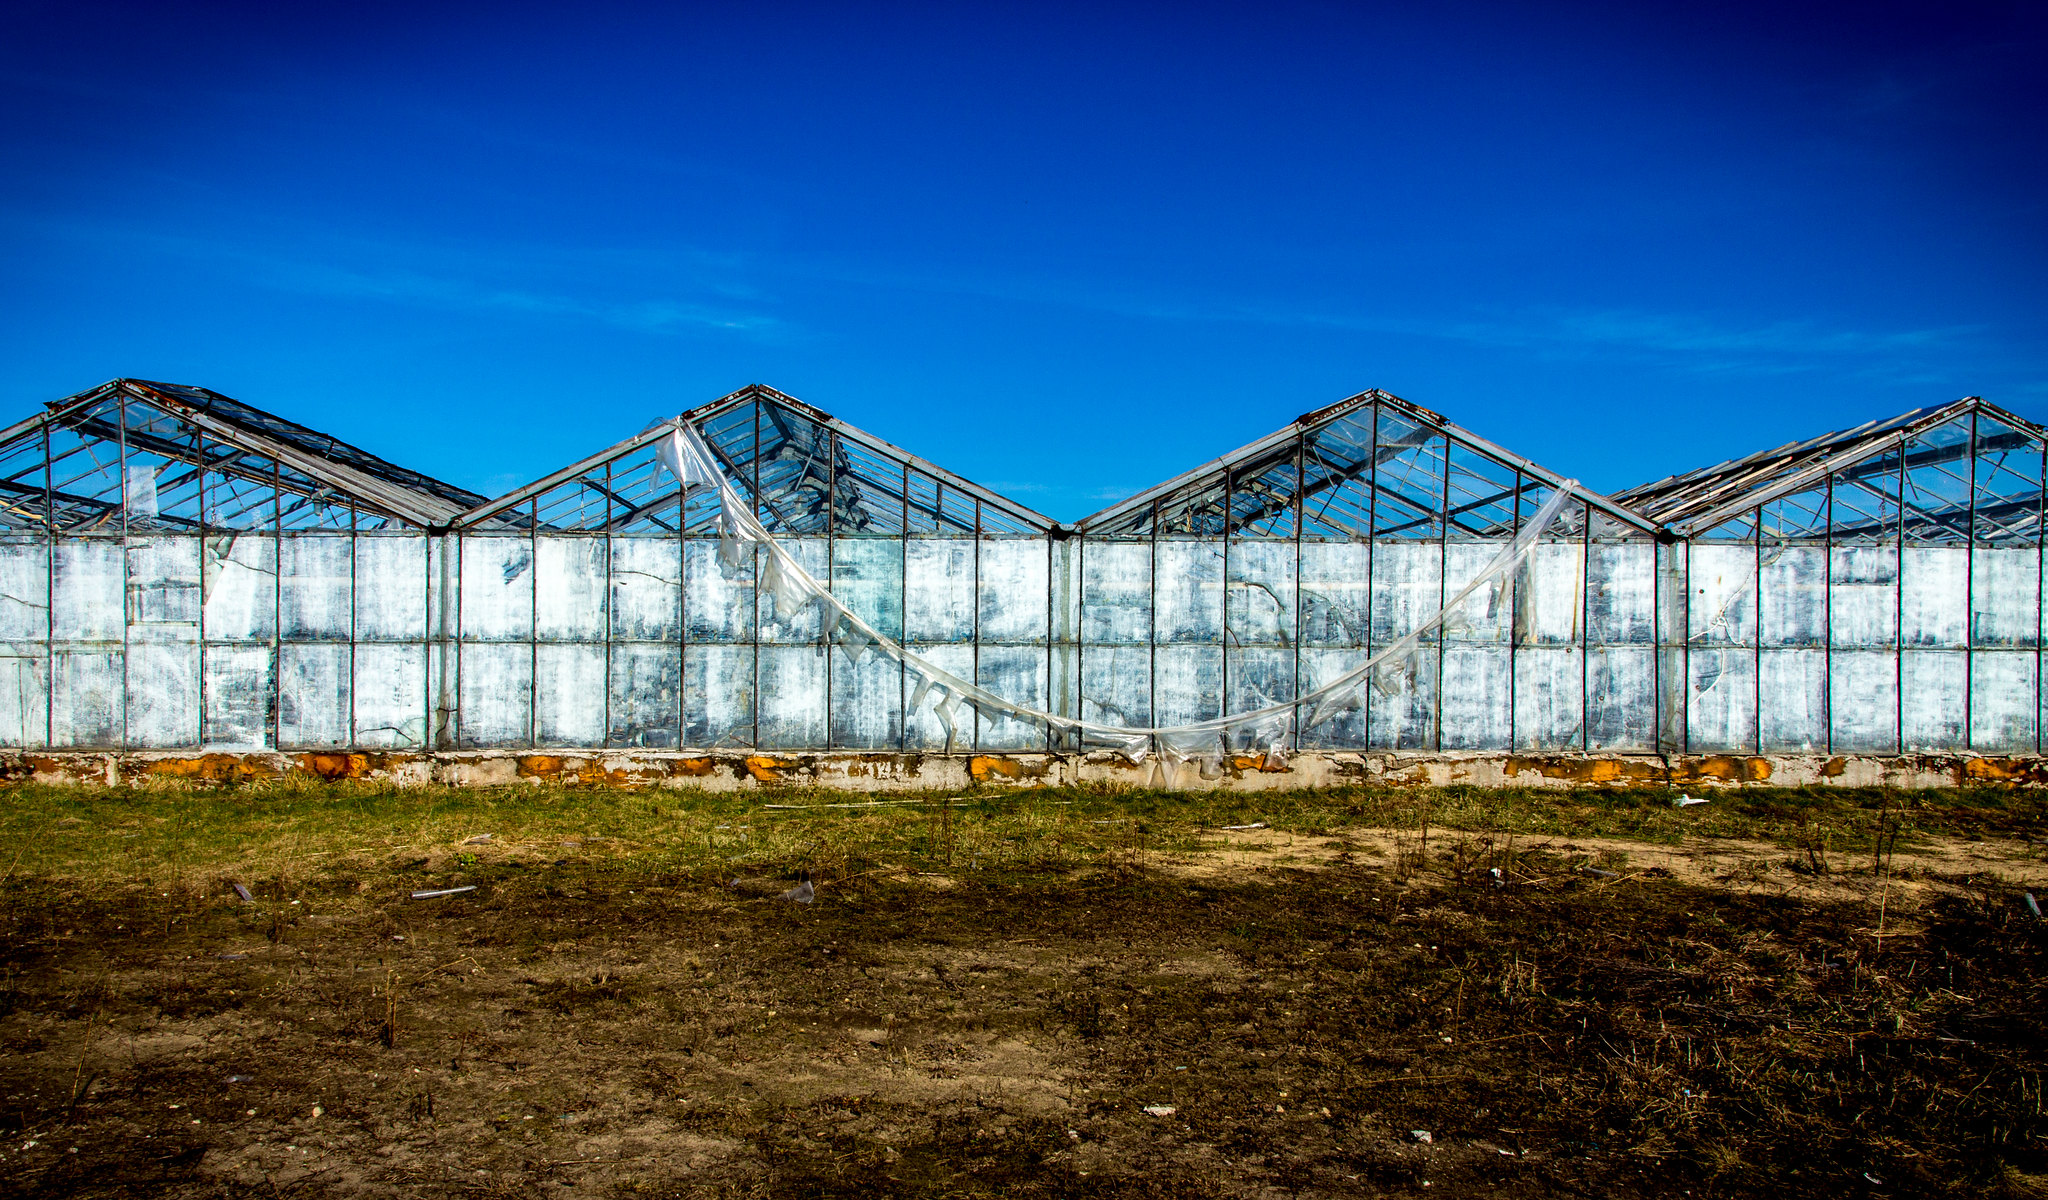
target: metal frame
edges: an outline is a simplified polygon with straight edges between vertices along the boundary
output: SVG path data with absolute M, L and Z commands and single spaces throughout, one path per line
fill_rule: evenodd
M 462 701 L 468 628 L 461 583 L 466 542 L 474 536 L 516 536 L 530 559 L 525 636 L 528 680 L 521 747 L 542 744 L 540 649 L 542 543 L 554 536 L 602 539 L 602 629 L 579 627 L 570 639 L 603 655 L 602 743 L 618 746 L 613 676 L 622 641 L 614 602 L 621 537 L 674 539 L 678 568 L 675 727 L 662 735 L 690 744 L 689 546 L 705 532 L 708 509 L 651 466 L 653 445 L 684 420 L 700 429 L 771 530 L 823 540 L 828 586 L 856 540 L 955 537 L 970 541 L 973 606 L 963 645 L 973 679 L 985 680 L 986 540 L 1044 542 L 1044 652 L 1036 655 L 1049 711 L 1083 714 L 1089 645 L 1079 624 L 1091 539 L 1148 544 L 1147 703 L 1159 720 L 1162 540 L 1212 542 L 1222 551 L 1219 695 L 1202 703 L 1231 712 L 1232 688 L 1266 669 L 1232 658 L 1247 618 L 1231 587 L 1253 540 L 1293 543 L 1292 631 L 1260 642 L 1292 651 L 1294 695 L 1306 686 L 1304 543 L 1309 539 L 1358 543 L 1366 645 L 1372 645 L 1382 544 L 1434 526 L 1437 601 L 1447 594 L 1449 541 L 1512 536 L 1529 493 L 1565 486 L 1561 477 L 1386 392 L 1363 392 L 1067 527 L 774 390 L 754 385 L 682 414 L 496 499 L 487 501 L 211 391 L 115 379 L 0 431 L 0 461 L 10 461 L 0 521 L 42 551 L 46 602 L 59 587 L 59 546 L 76 539 L 119 543 L 123 606 L 130 588 L 127 544 L 148 529 L 200 538 L 199 687 L 193 744 L 207 744 L 212 710 L 209 656 L 265 646 L 270 662 L 264 736 L 281 743 L 287 647 L 301 642 L 282 623 L 288 541 L 310 534 L 348 539 L 346 638 L 346 738 L 360 739 L 363 546 L 384 527 L 423 544 L 424 741 L 448 749 L 478 741 Z M 1568 747 L 1528 742 L 1518 691 L 1540 675 L 1524 661 L 1524 593 L 1508 597 L 1506 750 L 1590 748 L 1592 524 L 1666 547 L 1651 573 L 1649 681 L 1657 703 L 1648 742 L 1661 747 L 1672 700 L 1679 749 L 1764 751 L 1764 517 L 1780 499 L 1815 491 L 1820 505 L 1785 505 L 1823 549 L 1821 719 L 1832 752 L 1837 718 L 1834 553 L 1838 540 L 1868 536 L 1850 494 L 1874 468 L 1897 483 L 1896 528 L 1884 531 L 1899 559 L 1890 650 L 1899 705 L 1904 708 L 1906 541 L 1954 544 L 1964 557 L 1961 747 L 1987 748 L 1979 736 L 1980 639 L 1974 614 L 1982 546 L 2023 543 L 2035 552 L 2036 609 L 2048 580 L 2041 533 L 2048 520 L 2048 465 L 1993 477 L 1992 457 L 2017 444 L 2048 445 L 2048 431 L 1972 397 L 1714 466 L 1609 497 L 1573 486 L 1585 523 L 1568 535 L 1576 550 L 1580 723 Z M 1749 519 L 1751 637 L 1753 727 L 1726 747 L 1697 741 L 1689 701 L 1692 599 L 1666 606 L 1667 572 L 1691 577 L 1691 540 L 1738 513 Z M 270 545 L 269 638 L 220 643 L 206 605 L 207 537 L 230 530 Z M 754 664 L 747 710 L 728 736 L 762 741 L 761 576 L 754 570 L 746 634 Z M 41 653 L 43 745 L 56 741 L 56 674 L 65 639 L 51 613 L 25 658 Z M 1437 637 L 1427 714 L 1414 702 L 1416 749 L 1446 745 L 1445 637 Z M 121 659 L 121 718 L 109 735 L 131 744 L 128 665 L 140 640 L 124 617 L 120 638 L 75 643 Z M 153 522 L 130 511 L 130 475 L 148 469 L 169 501 Z M 1385 698 L 1366 691 L 1358 749 L 1404 740 L 1405 723 L 1373 734 Z M 827 656 L 820 747 L 857 748 L 834 723 L 832 691 L 840 670 Z M 2033 613 L 2034 749 L 2044 736 L 2039 703 L 2048 621 Z M 896 749 L 915 748 L 906 674 L 897 672 Z M 991 745 L 978 713 L 956 750 Z M 1950 422 L 1965 422 L 1967 439 L 1922 440 Z M 893 585 L 907 599 L 912 578 L 904 552 Z M 1909 740 L 1904 711 L 1894 712 L 1895 753 Z M 214 509 L 231 497 L 244 508 L 216 526 Z M 1913 485 L 1926 470 L 1942 481 L 1924 496 Z M 1667 698 L 1666 672 L 1675 665 L 1682 678 Z M 1035 745 L 1052 748 L 1054 731 L 1041 729 Z M 331 644 L 343 624 L 312 638 Z

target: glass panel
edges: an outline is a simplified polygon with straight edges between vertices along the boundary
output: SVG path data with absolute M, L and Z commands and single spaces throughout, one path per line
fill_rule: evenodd
M 1503 540 L 1512 536 L 1517 526 L 1517 500 L 1520 480 L 1517 470 L 1460 444 L 1451 444 L 1448 452 L 1449 536 L 1455 539 L 1486 539 Z
M 1995 546 L 2038 545 L 2041 531 L 2042 476 L 2043 458 L 2041 442 L 1989 416 L 1978 415 L 1974 533 L 1978 544 Z
M 1923 545 L 1964 544 L 1970 539 L 1969 512 L 1971 491 L 1970 418 L 1966 416 L 1940 426 L 1908 441 L 1905 447 L 1904 510 L 1904 533 L 1907 543 Z
M 1377 449 L 1378 466 L 1374 478 L 1377 505 L 1373 525 L 1375 537 L 1388 538 L 1432 539 L 1442 537 L 1447 440 L 1390 412 L 1380 414 Z
M 685 652 L 670 642 L 616 642 L 611 648 L 607 744 L 615 747 L 661 749 L 676 748 L 683 719 L 683 673 Z M 752 664 L 750 648 L 742 647 L 745 669 L 750 673 Z M 700 654 L 710 650 L 727 651 L 727 647 L 690 647 Z M 750 710 L 741 725 L 750 725 Z

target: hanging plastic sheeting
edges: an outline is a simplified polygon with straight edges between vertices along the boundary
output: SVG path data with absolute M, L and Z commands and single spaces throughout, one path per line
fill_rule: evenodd
M 131 461 L 127 467 L 124 485 L 124 505 L 129 521 L 156 520 L 160 511 L 156 476 L 154 470 L 148 466 Z
M 675 447 L 677 478 L 692 470 L 708 472 L 721 500 L 721 536 L 758 545 L 766 554 L 763 579 L 774 591 L 781 612 L 784 593 L 826 605 L 829 625 L 852 654 L 873 647 L 920 677 L 909 707 L 915 713 L 933 692 L 941 695 L 934 712 L 946 733 L 949 753 L 958 739 L 959 710 L 963 703 L 976 712 L 997 712 L 1065 731 L 1086 744 L 1109 745 L 1136 763 L 1155 751 L 1169 772 L 1187 761 L 1200 761 L 1206 778 L 1218 775 L 1227 745 L 1243 741 L 1272 760 L 1295 730 L 1298 712 L 1308 714 L 1298 725 L 1304 731 L 1362 703 L 1364 687 L 1395 687 L 1416 668 L 1413 661 L 1425 638 L 1480 589 L 1504 584 L 1572 499 L 1576 481 L 1566 480 L 1486 566 L 1414 630 L 1367 657 L 1354 669 L 1289 701 L 1212 720 L 1171 727 L 1124 727 L 1077 719 L 1019 705 L 940 668 L 867 624 L 809 574 L 755 517 L 717 467 L 716 456 L 693 425 L 681 421 L 664 445 Z
M 715 453 L 694 427 L 677 418 L 674 428 L 654 445 L 658 460 L 684 487 L 705 486 L 714 488 L 720 503 L 719 530 L 721 559 L 730 567 L 740 566 L 747 556 L 746 545 L 766 540 L 766 531 L 752 514 L 744 509 L 737 494 L 726 481 Z M 793 613 L 798 602 L 794 594 L 788 607 L 782 606 L 783 592 L 777 588 L 778 613 Z

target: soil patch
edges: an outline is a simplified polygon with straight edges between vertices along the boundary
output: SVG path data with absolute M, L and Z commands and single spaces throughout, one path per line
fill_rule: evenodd
M 475 891 L 418 901 L 454 864 L 408 863 L 227 887 L 86 886 L 19 876 L 4 883 L 5 979 L 0 988 L 0 1188 L 40 1196 L 1108 1195 L 1113 1196 L 2040 1195 L 2047 927 L 2024 904 L 2043 876 L 2023 843 L 1926 841 L 1870 870 L 1837 854 L 1824 871 L 1779 844 L 1536 837 L 1339 828 L 1210 832 L 1202 845 L 1067 868 L 915 871 L 887 862 L 816 880 L 814 904 L 782 900 L 796 872 L 671 871 L 626 857 L 468 865 Z

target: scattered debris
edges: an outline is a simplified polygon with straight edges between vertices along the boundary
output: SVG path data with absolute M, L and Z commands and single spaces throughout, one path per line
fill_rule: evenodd
M 1492 885 L 1496 888 L 1500 888 L 1505 886 L 1505 880 L 1504 875 L 1501 869 L 1497 867 L 1489 868 Z
M 2037 920 L 2044 920 L 2042 909 L 2033 893 L 2027 891 L 2024 895 L 2024 903 L 2030 914 Z
M 1579 870 L 1597 877 L 1611 879 L 1619 877 L 1619 872 L 1601 869 L 1590 865 L 1582 865 Z
M 1710 798 L 1694 798 L 1682 793 L 1681 796 L 1673 799 L 1672 805 L 1680 808 L 1708 803 Z
M 432 890 L 415 891 L 410 894 L 411 898 L 416 900 L 443 897 L 477 890 L 477 885 L 466 885 L 451 888 Z
M 237 952 L 222 952 L 217 955 L 218 958 L 226 960 L 241 960 L 247 957 L 247 953 Z
M 248 903 L 253 901 L 252 895 L 248 888 L 240 882 L 230 881 L 230 886 L 242 902 Z
M 474 845 L 487 843 L 493 840 L 494 835 L 490 833 L 483 833 L 466 838 L 461 844 L 466 845 Z
M 250 1075 L 233 1074 L 225 1077 L 225 1082 L 231 1084 L 242 1083 L 252 1081 L 254 1077 Z
M 1147 1105 L 1140 1110 L 1149 1115 L 1162 1118 L 1172 1116 L 1178 1111 L 1175 1106 L 1165 1105 Z
M 811 904 L 816 896 L 812 882 L 807 878 L 800 882 L 797 886 L 782 893 L 783 899 L 803 904 Z
M 1219 827 L 1225 831 L 1243 831 L 1270 828 L 1266 822 L 1256 822 L 1248 825 L 1239 825 Z
M 1433 1135 L 1429 1130 L 1415 1129 L 1408 1132 L 1409 1140 L 1414 1143 L 1424 1145 L 1433 1144 Z

